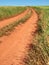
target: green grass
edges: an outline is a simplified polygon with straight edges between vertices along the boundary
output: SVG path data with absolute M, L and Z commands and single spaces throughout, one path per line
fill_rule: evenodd
M 5 6 L 1 7 L 0 5 L 0 20 L 2 20 L 10 17 L 13 16 L 20 14 L 22 12 L 28 8 L 26 7 L 22 7 L 10 6 Z
M 12 32 L 14 28 L 20 24 L 26 22 L 26 21 L 31 15 L 32 13 L 31 9 L 23 18 L 10 24 L 0 29 L 0 37 L 4 36 L 5 34 L 6 36 L 9 35 L 10 32 L 11 34 L 11 30 Z
M 49 39 L 48 41 L 49 37 L 48 39 L 49 35 L 49 7 L 44 8 L 46 7 L 40 7 L 41 9 L 40 19 L 38 23 L 39 31 L 38 29 L 38 34 L 41 36 L 40 41 L 39 40 L 40 44 L 44 45 L 43 46 L 43 50 L 44 48 L 45 54 L 46 52 L 49 57 Z M 38 11 L 39 11 L 39 10 L 38 9 Z M 42 32 L 41 33 L 41 31 L 42 31 Z M 40 33 L 41 34 L 39 34 L 39 33 Z
M 47 7 L 44 6 L 40 7 L 42 6 L 36 7 L 37 6 L 31 8 L 34 8 L 38 15 L 39 16 L 39 20 L 37 24 L 38 25 L 38 29 L 37 30 L 34 38 L 32 43 L 29 45 L 31 45 L 26 58 L 24 59 L 25 65 L 49 65 L 48 63 L 49 61 L 49 7 L 45 6 Z M 35 45 L 34 46 L 34 44 L 35 44 Z
M 40 47 L 36 45 L 30 44 L 29 47 L 29 51 L 27 52 L 29 52 L 23 60 L 23 61 L 25 64 L 26 65 L 46 65 L 46 61 L 44 59 L 44 53 L 43 55 L 42 51 Z

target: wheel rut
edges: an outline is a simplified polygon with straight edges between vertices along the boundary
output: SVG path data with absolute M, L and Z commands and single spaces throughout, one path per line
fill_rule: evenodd
M 0 46 L 0 65 L 24 65 L 23 61 L 22 60 L 25 56 L 27 54 L 28 46 L 32 41 L 32 37 L 33 39 L 32 34 L 32 32 L 34 37 L 34 32 L 36 31 L 37 27 L 38 16 L 36 12 L 32 9 L 32 14 L 30 18 L 23 24 L 22 24 L 15 28 L 15 30 L 11 33 L 12 34 L 6 37 L 1 38 L 2 42 L 3 41 L 1 45 Z

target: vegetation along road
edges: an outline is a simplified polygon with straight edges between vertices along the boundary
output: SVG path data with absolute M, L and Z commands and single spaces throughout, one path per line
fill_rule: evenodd
M 8 24 L 11 23 L 11 21 L 14 21 L 20 18 L 24 17 L 24 19 L 22 19 L 23 21 L 20 22 L 24 22 L 18 25 L 17 27 L 15 26 L 15 29 L 11 32 L 11 34 L 7 36 L 0 37 L 0 65 L 24 65 L 23 59 L 25 58 L 26 54 L 27 54 L 28 48 L 30 43 L 32 42 L 32 39 L 34 35 L 34 33 L 36 31 L 37 27 L 38 16 L 37 13 L 32 8 L 31 9 L 29 9 L 29 11 L 27 10 L 21 14 L 15 17 L 9 18 L 9 19 L 5 20 L 2 21 L 0 24 L 0 27 L 6 26 Z M 29 11 L 32 11 L 29 13 Z M 26 16 L 26 13 L 28 16 Z M 29 18 L 28 16 L 30 16 Z M 33 36 L 32 36 L 33 33 Z M 5 21 L 3 22 L 3 21 Z M 28 14 L 27 14 L 28 13 Z M 25 17 L 24 16 L 25 16 Z M 2 25 L 1 25 L 2 24 Z

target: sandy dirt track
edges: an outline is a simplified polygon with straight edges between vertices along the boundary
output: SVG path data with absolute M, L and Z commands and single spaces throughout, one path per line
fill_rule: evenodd
M 32 13 L 33 12 L 30 18 L 23 24 L 22 24 L 15 28 L 15 30 L 11 33 L 12 34 L 6 37 L 1 38 L 2 43 L 0 45 L 0 65 L 24 65 L 22 60 L 25 56 L 27 52 L 28 49 L 27 48 L 30 43 L 31 43 L 33 37 L 32 36 L 32 32 L 34 34 L 35 30 L 36 32 L 37 26 L 38 16 L 36 12 L 32 9 Z M 33 36 L 34 36 L 35 35 L 33 35 Z

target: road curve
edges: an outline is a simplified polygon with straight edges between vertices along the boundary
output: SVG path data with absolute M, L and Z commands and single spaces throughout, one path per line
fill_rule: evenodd
M 0 28 L 1 28 L 17 20 L 20 19 L 26 15 L 29 10 L 28 8 L 27 10 L 26 10 L 18 15 L 15 16 L 4 20 L 0 21 Z
M 24 24 L 20 25 L 17 27 L 16 26 L 15 30 L 11 33 L 12 34 L 6 37 L 4 37 L 0 40 L 2 40 L 2 43 L 0 45 L 0 65 L 24 65 L 22 61 L 23 57 L 24 58 L 26 54 L 28 49 L 27 50 L 27 46 L 31 43 L 32 39 L 32 32 L 34 34 L 35 30 L 36 32 L 37 27 L 35 26 L 37 26 L 38 16 L 36 12 L 32 9 L 32 13 L 33 12 L 31 16 Z M 33 35 L 33 36 L 34 36 L 35 35 Z

